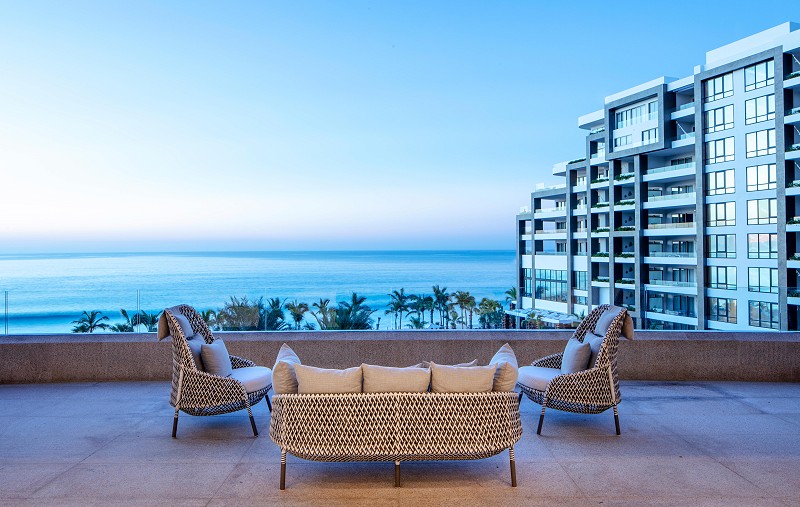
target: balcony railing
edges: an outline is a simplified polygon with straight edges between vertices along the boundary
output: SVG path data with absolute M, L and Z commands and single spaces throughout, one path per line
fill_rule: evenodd
M 682 222 L 680 223 L 672 223 L 652 224 L 648 224 L 647 229 L 666 229 L 689 228 L 695 228 L 695 222 Z
M 680 105 L 673 110 L 673 112 L 675 112 L 682 111 L 691 108 L 695 106 L 695 102 L 691 102 Z
M 659 308 L 654 307 L 650 307 L 647 311 L 651 313 L 664 314 L 662 315 L 678 316 L 696 318 L 696 312 L 693 310 L 666 310 Z
M 567 252 L 546 251 L 536 251 L 534 255 L 539 256 L 539 255 L 546 256 L 566 256 Z
M 665 280 L 650 280 L 648 284 L 655 285 L 663 286 L 684 287 L 697 287 L 696 282 L 681 281 Z
M 695 138 L 695 132 L 685 132 L 676 136 L 676 140 L 678 141 L 687 139 L 691 139 Z
M 679 193 L 675 193 L 664 195 L 648 196 L 648 202 L 654 202 L 670 200 L 681 199 L 696 198 L 696 192 L 683 192 Z
M 665 172 L 681 170 L 686 169 L 695 169 L 695 164 L 696 163 L 692 162 L 674 165 L 651 168 L 646 171 L 646 174 L 655 174 Z
M 535 232 L 535 234 L 564 234 L 568 231 L 565 229 L 550 229 L 546 230 L 538 229 Z
M 800 107 L 796 107 L 791 109 L 786 110 L 785 115 L 787 116 L 800 113 Z
M 552 212 L 561 211 L 565 212 L 566 211 L 566 207 L 562 206 L 558 206 L 554 207 L 542 208 L 534 209 L 534 213 L 541 213 Z
M 652 257 L 656 257 L 677 258 L 691 258 L 696 257 L 696 252 L 652 252 L 647 256 Z
M 604 126 L 602 127 L 597 127 L 590 130 L 590 135 L 606 131 Z

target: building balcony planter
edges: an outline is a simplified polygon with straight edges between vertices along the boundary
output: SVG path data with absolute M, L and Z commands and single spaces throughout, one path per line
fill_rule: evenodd
M 630 278 L 620 278 L 615 281 L 615 284 L 622 285 L 631 285 L 635 284 L 635 280 Z
M 629 312 L 635 312 L 636 310 L 636 306 L 632 305 L 627 305 L 623 304 L 622 306 L 626 308 Z
M 601 177 L 596 179 L 591 180 L 590 184 L 594 184 L 608 182 L 610 178 L 606 177 Z
M 796 107 L 786 110 L 785 115 L 785 116 L 789 116 L 791 115 L 800 113 L 800 107 Z
M 635 205 L 635 200 L 634 200 L 624 199 L 626 200 L 622 200 L 615 202 L 615 206 L 630 206 Z
M 619 254 L 618 254 L 614 257 L 621 258 L 634 258 L 634 254 L 629 252 L 624 252 Z
M 786 221 L 787 226 L 788 225 L 800 225 L 800 217 L 794 217 Z
M 592 254 L 592 257 L 603 258 L 609 258 L 609 253 L 607 252 L 600 252 Z
M 609 281 L 609 277 L 603 276 L 598 276 L 591 279 L 595 282 L 608 283 Z
M 787 75 L 786 75 L 784 79 L 787 80 L 792 79 L 796 77 L 800 77 L 800 71 L 795 71 L 797 72 L 793 72 Z
M 798 144 L 794 144 L 790 146 L 786 149 L 786 152 L 789 152 L 800 151 L 800 143 Z
M 605 208 L 609 206 L 609 203 L 607 202 L 603 202 L 601 203 L 597 203 L 593 205 L 592 204 L 592 209 Z
M 592 229 L 592 233 L 606 233 L 610 232 L 610 228 L 608 227 L 599 227 L 593 230 Z
M 618 181 L 626 180 L 634 177 L 634 173 L 623 173 L 625 174 L 620 174 L 614 177 L 615 180 Z
M 615 231 L 624 232 L 629 232 L 634 231 L 636 230 L 635 226 L 620 226 L 615 228 Z

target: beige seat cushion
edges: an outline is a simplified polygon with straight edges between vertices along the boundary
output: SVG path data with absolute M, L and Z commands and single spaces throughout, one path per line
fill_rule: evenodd
M 229 378 L 234 378 L 243 384 L 247 393 L 251 393 L 265 388 L 271 384 L 272 380 L 272 372 L 268 367 L 256 366 L 254 367 L 246 367 L 234 369 Z
M 496 370 L 493 383 L 492 391 L 513 391 L 517 381 L 518 371 L 518 363 L 515 355 L 509 344 L 505 343 L 496 353 L 488 364 L 496 366 Z
M 400 368 L 361 364 L 363 376 L 363 392 L 427 392 L 429 387 L 431 374 L 429 369 L 416 367 Z
M 297 392 L 300 394 L 331 393 L 358 393 L 362 392 L 362 371 L 360 366 L 342 370 L 318 368 L 299 364 L 295 364 L 294 367 L 297 378 L 298 388 Z
M 551 381 L 556 377 L 562 374 L 561 369 L 555 368 L 548 368 L 533 366 L 524 366 L 519 368 L 517 382 L 529 388 L 544 392 Z
M 435 363 L 431 363 L 431 392 L 450 393 L 483 392 L 492 391 L 495 374 L 497 370 L 496 365 L 465 367 L 439 365 Z
M 277 358 L 272 370 L 273 384 L 273 390 L 275 394 L 296 394 L 298 391 L 298 384 L 294 366 L 298 364 L 302 364 L 296 353 L 285 343 L 281 347 L 278 353 Z

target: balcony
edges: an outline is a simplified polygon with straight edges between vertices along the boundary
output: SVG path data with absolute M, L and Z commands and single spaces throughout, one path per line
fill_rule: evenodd
M 563 217 L 566 216 L 566 208 L 562 206 L 553 207 L 534 209 L 534 217 L 538 219 L 543 218 Z
M 694 132 L 688 132 L 680 134 L 671 142 L 672 148 L 679 148 L 694 145 L 695 138 L 696 136 Z
M 614 185 L 633 185 L 635 182 L 635 175 L 632 173 L 624 173 L 618 175 L 614 177 L 613 181 Z
M 675 181 L 685 179 L 696 176 L 696 168 L 694 162 L 693 162 L 674 165 L 657 167 L 647 169 L 642 179 L 646 182 L 659 180 L 660 181 Z
M 603 176 L 593 180 L 590 183 L 590 188 L 594 189 L 599 188 L 606 188 L 608 185 L 609 179 L 607 176 Z
M 634 210 L 635 208 L 636 201 L 632 199 L 624 199 L 622 200 L 616 201 L 614 205 L 615 211 L 621 211 Z
M 591 206 L 591 212 L 593 213 L 608 212 L 609 210 L 609 202 L 599 202 Z
M 784 78 L 784 88 L 787 89 L 797 88 L 800 87 L 800 72 L 792 72 Z
M 695 222 L 683 222 L 679 223 L 648 224 L 646 229 L 643 232 L 645 236 L 668 236 L 691 235 L 696 234 L 696 227 Z
M 785 153 L 785 160 L 795 160 L 800 159 L 800 144 L 794 144 L 786 148 Z
M 800 107 L 796 107 L 785 111 L 784 122 L 786 124 L 796 124 L 800 123 Z
M 644 256 L 643 263 L 654 264 L 690 265 L 697 265 L 697 260 L 696 253 L 692 252 L 651 252 L 649 256 Z
M 649 196 L 646 202 L 642 203 L 645 209 L 658 209 L 672 207 L 682 207 L 691 206 L 696 204 L 696 192 L 685 192 L 681 193 L 677 193 L 657 196 Z
M 646 285 L 646 289 L 652 291 L 685 294 L 693 295 L 697 293 L 697 283 L 695 282 L 676 281 L 668 280 L 651 280 Z
M 635 263 L 635 257 L 634 253 L 630 252 L 624 252 L 614 256 L 615 263 Z
M 681 105 L 675 108 L 670 114 L 670 119 L 673 120 L 690 117 L 695 114 L 695 102 L 690 102 Z
M 800 195 L 800 180 L 792 180 L 794 181 L 787 182 L 786 193 L 786 195 Z

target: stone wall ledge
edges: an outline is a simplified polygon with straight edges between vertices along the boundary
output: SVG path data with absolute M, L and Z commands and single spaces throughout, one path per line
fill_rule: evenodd
M 365 363 L 393 366 L 406 366 L 427 360 L 448 364 L 476 359 L 484 365 L 504 342 L 510 342 L 521 365 L 543 356 L 561 351 L 572 332 L 568 330 L 404 330 L 400 331 L 296 331 L 274 332 L 219 332 L 214 335 L 225 340 L 230 352 L 271 367 L 282 342 L 288 342 L 306 364 L 330 368 L 343 368 Z M 633 341 L 620 341 L 619 372 L 622 379 L 675 381 L 688 380 L 779 381 L 800 382 L 800 333 L 703 331 L 637 331 Z M 171 373 L 171 341 L 158 342 L 154 333 L 114 333 L 108 334 L 15 335 L 0 337 L 0 383 L 25 383 L 103 381 L 167 380 Z

